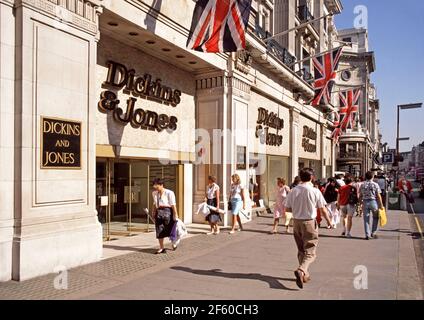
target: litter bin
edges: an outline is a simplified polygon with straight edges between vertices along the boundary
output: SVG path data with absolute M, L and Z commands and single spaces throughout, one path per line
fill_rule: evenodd
M 388 209 L 391 210 L 400 210 L 400 193 L 396 192 L 389 192 L 388 195 Z

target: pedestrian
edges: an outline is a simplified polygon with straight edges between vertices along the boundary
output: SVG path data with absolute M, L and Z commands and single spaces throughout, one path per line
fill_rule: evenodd
M 296 176 L 294 180 L 290 186 L 290 189 L 294 189 L 301 181 L 299 176 Z
M 277 184 L 275 192 L 274 218 L 274 225 L 271 234 L 277 234 L 277 230 L 280 218 L 285 217 L 285 222 L 286 232 L 289 232 L 289 228 L 291 217 L 290 213 L 286 215 L 285 208 L 285 204 L 286 198 L 289 192 L 290 192 L 290 188 L 286 184 L 285 178 L 277 178 Z
M 364 179 L 362 176 L 360 177 L 355 178 L 355 183 L 354 181 L 353 186 L 357 189 L 358 193 L 358 199 L 360 195 L 360 190 L 362 185 L 364 181 Z M 356 216 L 358 217 L 362 217 L 362 205 L 359 201 L 358 204 L 356 206 Z
M 365 239 L 368 240 L 372 237 L 372 238 L 376 239 L 377 237 L 376 233 L 378 228 L 379 216 L 379 210 L 384 208 L 382 201 L 381 194 L 381 190 L 378 184 L 373 181 L 374 174 L 371 172 L 366 172 L 366 181 L 361 185 L 360 194 L 360 201 L 363 207 L 363 212 L 365 235 Z M 370 231 L 370 218 L 372 215 L 372 228 Z
M 338 184 L 334 178 L 329 178 L 324 193 L 324 197 L 327 203 L 327 207 L 332 223 L 326 228 L 330 229 L 332 228 L 336 229 L 338 224 L 340 221 L 340 215 L 338 210 L 337 209 L 338 188 Z
M 403 205 L 401 206 L 401 210 L 407 210 L 405 203 L 408 204 L 414 203 L 414 200 L 412 192 L 414 190 L 410 181 L 406 180 L 404 176 L 402 176 L 399 181 L 398 184 L 398 188 L 403 198 L 401 204 L 403 201 Z
M 206 191 L 206 201 L 209 206 L 219 209 L 220 197 L 220 188 L 216 182 L 217 180 L 215 176 L 208 176 L 208 185 Z M 217 235 L 220 233 L 219 222 L 221 222 L 220 212 L 211 209 L 209 214 L 206 217 L 206 221 L 210 223 L 211 231 L 206 235 Z
M 337 207 L 342 215 L 343 221 L 343 231 L 342 236 L 346 236 L 347 238 L 351 238 L 351 232 L 353 221 L 353 217 L 356 211 L 356 206 L 359 202 L 358 195 L 358 191 L 354 185 L 353 187 L 353 180 L 349 177 L 345 179 L 345 186 L 340 187 L 337 203 Z
M 384 205 L 386 205 L 387 196 L 387 192 L 388 186 L 386 176 L 385 178 L 384 174 L 380 173 L 381 174 L 378 174 L 374 181 L 379 185 L 382 192 L 381 197 L 382 195 L 382 200 Z
M 244 193 L 244 188 L 241 183 L 241 180 L 238 174 L 235 174 L 231 176 L 232 181 L 230 189 L 230 195 L 229 195 L 231 211 L 233 216 L 233 222 L 232 229 L 229 234 L 234 234 L 236 230 L 236 223 L 238 223 L 238 231 L 242 231 L 243 229 L 240 216 L 241 210 L 245 210 L 246 206 L 246 201 Z
M 155 220 L 156 236 L 159 242 L 160 249 L 155 254 L 167 253 L 164 247 L 164 239 L 170 236 L 175 223 L 178 219 L 178 214 L 176 204 L 176 198 L 174 192 L 164 187 L 164 183 L 162 179 L 155 179 L 153 182 L 153 188 L 154 190 L 152 194 L 153 200 Z M 172 243 L 173 250 L 177 250 L 177 243 Z
M 345 185 L 344 179 L 347 175 L 346 176 L 342 174 L 338 174 L 337 176 L 336 174 L 335 180 L 336 178 L 336 182 L 340 187 Z
M 330 225 L 331 222 L 326 207 L 326 202 L 322 194 L 318 189 L 314 188 L 312 183 L 313 173 L 312 169 L 306 168 L 301 170 L 300 175 L 301 183 L 288 194 L 286 201 L 286 211 L 292 212 L 294 220 L 294 238 L 297 246 L 299 267 L 295 272 L 296 282 L 299 288 L 303 288 L 303 284 L 309 282 L 311 279 L 309 271 L 310 266 L 316 258 L 316 251 L 318 243 L 318 226 L 316 221 L 317 209 L 320 209 L 322 215 Z

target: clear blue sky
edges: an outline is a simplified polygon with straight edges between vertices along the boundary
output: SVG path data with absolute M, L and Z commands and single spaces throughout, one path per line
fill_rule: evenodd
M 372 80 L 376 84 L 381 105 L 381 125 L 383 137 L 383 142 L 388 142 L 391 147 L 395 147 L 396 133 L 396 106 L 400 104 L 424 102 L 424 0 L 405 0 L 401 1 L 383 0 L 342 0 L 344 10 L 341 15 L 336 16 L 336 25 L 338 29 L 352 28 L 355 17 L 354 8 L 358 5 L 365 5 L 368 9 L 368 23 L 370 46 L 370 50 L 375 52 L 377 69 L 372 76 Z M 411 142 L 401 142 L 401 151 L 408 151 L 415 145 L 424 141 L 424 109 L 401 111 L 401 137 L 411 137 Z

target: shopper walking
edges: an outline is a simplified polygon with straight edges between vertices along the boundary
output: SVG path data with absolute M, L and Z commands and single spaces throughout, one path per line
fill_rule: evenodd
M 235 174 L 231 176 L 232 182 L 230 189 L 230 195 L 229 195 L 231 211 L 233 216 L 233 222 L 232 229 L 229 234 L 234 234 L 236 230 L 236 223 L 238 223 L 238 231 L 242 231 L 243 229 L 240 216 L 241 210 L 245 210 L 246 206 L 246 201 L 244 193 L 244 188 L 241 184 L 241 180 L 238 174 Z
M 381 194 L 381 190 L 378 184 L 373 181 L 374 175 L 372 172 L 366 172 L 366 181 L 362 185 L 360 191 L 360 202 L 362 203 L 363 211 L 364 224 L 365 234 L 365 239 L 368 240 L 372 237 L 373 238 L 377 238 L 376 231 L 377 233 L 379 218 L 379 208 L 381 209 L 384 207 L 382 201 Z M 370 229 L 370 218 L 372 215 L 372 229 Z
M 290 188 L 286 184 L 285 178 L 277 178 L 277 186 L 275 191 L 275 195 L 274 218 L 274 223 L 273 230 L 270 232 L 273 234 L 277 234 L 277 230 L 280 218 L 285 217 L 285 223 L 286 231 L 289 232 L 290 219 L 291 215 L 290 213 L 286 214 L 285 207 L 286 198 L 289 192 L 290 192 Z
M 364 178 L 362 177 L 358 177 L 356 178 L 355 179 L 355 183 L 354 181 L 353 186 L 357 189 L 358 193 L 358 199 L 360 195 L 360 190 L 362 185 L 364 182 Z M 362 203 L 358 202 L 358 203 L 356 206 L 356 216 L 358 217 L 362 217 Z
M 318 189 L 314 188 L 312 183 L 313 169 L 306 168 L 301 170 L 300 175 L 301 183 L 288 194 L 286 201 L 286 211 L 293 213 L 294 223 L 294 237 L 298 250 L 298 259 L 299 265 L 298 269 L 294 272 L 296 277 L 296 283 L 299 288 L 303 288 L 303 284 L 311 281 L 309 270 L 311 264 L 316 258 L 316 251 L 318 243 L 318 226 L 316 221 L 317 209 L 320 209 L 322 215 L 330 225 L 330 219 L 326 207 L 326 202 L 322 194 Z
M 342 236 L 346 236 L 347 238 L 351 238 L 351 232 L 353 221 L 353 217 L 356 211 L 356 206 L 359 202 L 358 195 L 358 190 L 353 185 L 353 180 L 348 176 L 345 180 L 345 186 L 340 187 L 337 203 L 337 207 L 342 215 L 343 221 L 343 231 Z
M 208 185 L 206 191 L 206 201 L 209 206 L 219 209 L 220 197 L 220 188 L 216 182 L 217 180 L 215 176 L 208 176 Z M 215 234 L 216 235 L 220 233 L 219 223 L 221 219 L 219 212 L 216 210 L 210 210 L 210 214 L 206 215 L 206 221 L 210 223 L 211 231 L 207 235 Z
M 337 181 L 333 178 L 329 178 L 324 193 L 324 197 L 327 203 L 327 207 L 331 220 L 331 225 L 328 225 L 328 229 L 332 228 L 336 229 L 338 224 L 340 221 L 340 214 L 337 208 L 338 188 Z
M 398 184 L 398 188 L 401 194 L 401 210 L 408 210 L 408 209 L 407 205 L 415 202 L 412 193 L 413 189 L 412 185 L 410 181 L 406 180 L 404 176 L 402 176 L 399 181 Z
M 153 198 L 154 211 L 156 232 L 156 238 L 158 239 L 160 248 L 155 254 L 167 253 L 164 247 L 164 239 L 170 236 L 175 223 L 178 219 L 178 214 L 176 206 L 176 200 L 174 192 L 165 188 L 164 185 L 163 180 L 159 179 L 155 179 L 153 182 L 153 188 L 154 190 L 152 194 Z M 178 245 L 173 243 L 173 249 L 176 250 Z

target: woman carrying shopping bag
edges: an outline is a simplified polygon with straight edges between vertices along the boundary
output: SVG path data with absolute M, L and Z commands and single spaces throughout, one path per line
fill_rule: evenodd
M 174 225 L 178 219 L 178 214 L 176 204 L 176 198 L 174 192 L 165 188 L 164 187 L 164 182 L 160 179 L 155 179 L 153 182 L 153 188 L 154 190 L 152 194 L 153 199 L 155 220 L 156 233 L 156 237 L 159 241 L 160 249 L 155 253 L 158 254 L 166 253 L 164 246 L 164 239 L 171 236 Z M 176 250 L 177 248 L 177 244 L 173 243 L 173 249 Z
M 207 205 L 219 209 L 217 210 L 210 209 L 210 213 L 206 217 L 206 221 L 210 223 L 211 231 L 206 235 L 217 235 L 221 232 L 218 224 L 221 220 L 220 214 L 218 210 L 219 210 L 220 196 L 220 187 L 216 183 L 216 177 L 212 176 L 208 176 L 208 185 L 206 191 L 206 201 Z

